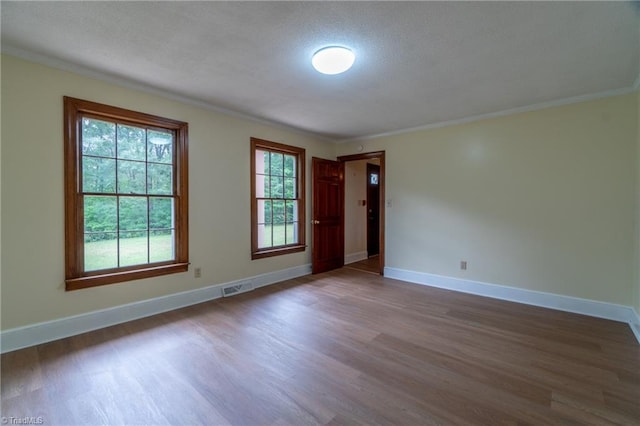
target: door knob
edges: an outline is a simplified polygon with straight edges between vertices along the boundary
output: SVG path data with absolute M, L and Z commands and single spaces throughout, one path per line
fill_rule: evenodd
M 320 224 L 320 221 L 318 220 L 312 220 L 312 224 L 317 224 L 315 225 Z

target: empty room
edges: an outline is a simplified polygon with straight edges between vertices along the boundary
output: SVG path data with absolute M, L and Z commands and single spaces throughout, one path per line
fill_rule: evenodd
M 640 7 L 637 2 L 57 2 L 1 1 L 1 14 L 0 420 L 2 424 L 85 425 L 345 425 L 640 424 Z

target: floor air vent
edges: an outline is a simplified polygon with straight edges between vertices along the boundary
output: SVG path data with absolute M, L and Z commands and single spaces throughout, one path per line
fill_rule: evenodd
M 229 285 L 222 288 L 222 296 L 227 297 L 253 290 L 253 286 L 251 281 L 242 282 L 235 284 Z

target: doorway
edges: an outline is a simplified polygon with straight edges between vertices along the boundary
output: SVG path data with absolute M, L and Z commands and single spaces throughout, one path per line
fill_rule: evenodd
M 363 256 L 363 268 L 383 275 L 385 262 L 384 237 L 384 217 L 385 211 L 384 207 L 385 173 L 385 151 L 365 153 L 337 157 L 341 163 L 347 163 L 366 160 L 366 173 L 359 185 L 363 185 L 365 192 L 362 200 L 345 199 L 343 205 L 353 205 L 357 202 L 364 204 L 363 213 L 360 219 L 364 225 L 366 239 Z M 345 190 L 345 197 L 352 191 Z M 345 235 L 350 230 L 344 229 Z M 350 263 L 354 266 L 360 262 Z M 346 182 L 347 187 L 352 183 Z
M 366 166 L 367 194 L 366 202 L 367 220 L 366 229 L 367 227 L 367 257 L 370 258 L 379 255 L 379 238 L 380 216 L 380 204 L 379 188 L 380 166 L 367 162 Z
M 373 163 L 379 163 L 379 172 L 377 177 L 378 187 L 378 202 L 372 201 L 378 208 L 377 220 L 378 240 L 378 255 L 368 259 L 368 251 L 365 243 L 363 259 L 369 260 L 368 266 L 379 275 L 384 275 L 385 255 L 385 232 L 384 228 L 385 218 L 384 202 L 385 198 L 385 151 L 372 152 L 338 157 L 336 161 L 318 158 L 312 159 L 312 240 L 312 273 L 319 273 L 342 267 L 345 262 L 345 199 L 345 163 L 363 160 Z M 366 193 L 358 201 L 364 207 L 367 199 Z M 360 220 L 365 227 L 368 221 L 367 216 L 363 214 Z M 362 185 L 366 192 L 366 184 L 363 178 Z M 349 202 L 356 202 L 350 198 Z M 378 264 L 371 265 L 374 262 Z

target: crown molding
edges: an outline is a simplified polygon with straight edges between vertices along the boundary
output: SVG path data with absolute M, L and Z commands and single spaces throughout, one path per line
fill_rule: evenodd
M 545 102 L 483 114 L 476 115 L 457 119 L 439 122 L 398 130 L 365 136 L 338 140 L 336 143 L 340 144 L 370 140 L 420 131 L 452 126 L 494 118 L 527 112 L 531 112 L 548 108 L 583 102 L 593 100 L 609 97 L 623 95 L 635 92 L 640 84 L 640 75 L 632 87 L 611 90 L 590 94 L 582 95 Z
M 200 100 L 148 85 L 143 83 L 107 73 L 88 67 L 72 63 L 46 55 L 29 51 L 13 46 L 3 44 L 0 49 L 0 53 L 53 68 L 74 73 L 83 76 L 110 83 L 126 88 L 143 92 L 222 114 L 278 129 L 316 138 L 326 142 L 335 143 L 335 140 L 320 134 L 293 126 L 243 113 Z
M 329 143 L 340 144 L 370 140 L 420 131 L 452 126 L 521 113 L 534 111 L 559 106 L 627 94 L 640 90 L 640 73 L 631 87 L 622 88 L 582 95 L 493 112 L 465 117 L 386 132 L 349 138 L 339 139 L 331 138 L 324 135 L 279 122 L 266 119 L 218 106 L 213 104 L 135 81 L 96 70 L 92 68 L 74 64 L 46 55 L 29 51 L 12 46 L 3 44 L 0 53 L 16 57 L 53 68 L 71 72 L 87 77 L 107 82 L 127 88 L 166 98 L 226 115 L 246 120 L 278 129 L 316 138 Z

